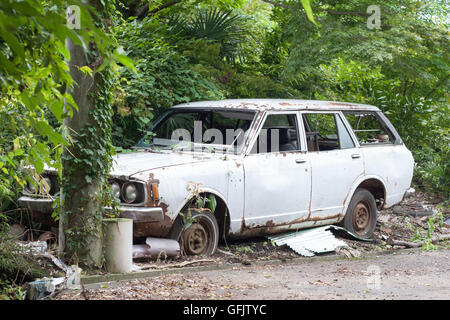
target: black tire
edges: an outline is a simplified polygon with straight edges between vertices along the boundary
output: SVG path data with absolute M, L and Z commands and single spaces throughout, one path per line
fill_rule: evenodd
M 377 215 L 377 208 L 375 199 L 371 193 L 367 189 L 357 188 L 351 200 L 344 218 L 340 225 L 349 231 L 363 238 L 371 238 L 376 227 Z
M 188 255 L 204 255 L 208 256 L 214 254 L 218 246 L 219 238 L 219 228 L 215 217 L 209 209 L 190 209 L 191 218 L 184 218 L 184 224 L 188 227 L 182 231 L 180 238 L 180 245 L 182 252 Z

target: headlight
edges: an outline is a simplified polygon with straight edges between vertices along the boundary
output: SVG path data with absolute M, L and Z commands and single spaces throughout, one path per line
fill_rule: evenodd
M 27 181 L 26 187 L 27 188 L 25 188 L 28 193 L 32 194 L 36 193 L 36 189 L 32 183 L 28 182 Z
M 132 183 L 126 183 L 128 184 L 124 184 L 122 193 L 124 201 L 128 203 L 132 203 L 136 200 L 138 196 L 138 192 L 136 186 Z
M 120 186 L 117 182 L 113 182 L 111 185 L 111 190 L 114 197 L 118 199 L 120 198 Z

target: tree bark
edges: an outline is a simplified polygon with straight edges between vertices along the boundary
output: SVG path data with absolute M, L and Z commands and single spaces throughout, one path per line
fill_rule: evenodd
M 70 92 L 79 109 L 74 111 L 73 117 L 64 119 L 63 126 L 76 144 L 65 147 L 62 154 L 63 180 L 61 191 L 61 212 L 59 224 L 59 251 L 66 254 L 66 258 L 73 260 L 90 269 L 95 269 L 102 266 L 102 223 L 98 216 L 102 209 L 102 204 L 97 195 L 101 192 L 102 182 L 100 178 L 91 180 L 87 177 L 87 165 L 81 166 L 75 162 L 86 157 L 83 151 L 83 145 L 78 145 L 80 133 L 89 125 L 95 125 L 95 121 L 90 115 L 95 105 L 94 101 L 97 89 L 97 82 L 95 76 L 95 69 L 92 78 L 89 74 L 85 74 L 78 68 L 89 65 L 86 59 L 86 53 L 82 47 L 67 39 L 66 46 L 70 53 L 71 59 L 69 63 L 70 73 L 74 81 L 74 85 Z

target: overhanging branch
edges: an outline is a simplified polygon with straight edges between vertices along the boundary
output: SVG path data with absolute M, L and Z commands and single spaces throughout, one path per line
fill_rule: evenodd
M 183 1 L 181 0 L 174 0 L 172 1 L 171 1 L 161 5 L 158 7 L 154 9 L 149 11 L 149 3 L 147 3 L 142 9 L 141 8 L 137 14 L 137 16 L 139 19 L 143 19 L 146 15 L 153 15 L 162 10 L 169 7 L 181 2 Z

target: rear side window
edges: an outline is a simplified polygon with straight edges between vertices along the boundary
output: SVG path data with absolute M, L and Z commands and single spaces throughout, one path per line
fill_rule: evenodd
M 343 111 L 344 114 L 351 126 L 361 145 L 386 144 L 393 144 L 395 140 L 394 136 L 387 127 L 384 123 L 375 112 L 353 111 Z
M 351 137 L 340 117 L 336 114 L 332 113 L 304 113 L 302 117 L 305 129 L 308 151 L 323 151 L 341 149 L 354 148 L 355 146 Z

